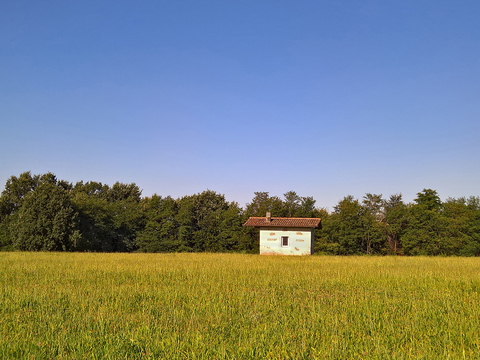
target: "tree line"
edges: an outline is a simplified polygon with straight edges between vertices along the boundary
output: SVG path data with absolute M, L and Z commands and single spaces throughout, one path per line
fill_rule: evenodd
M 241 226 L 251 216 L 264 216 L 268 210 L 274 217 L 322 217 L 322 228 L 315 230 L 315 253 L 346 255 L 371 254 L 480 256 L 480 197 L 475 197 L 441 200 L 435 190 L 425 189 L 419 193 L 412 203 L 405 203 L 399 193 L 384 199 L 381 195 L 368 193 L 360 200 L 346 195 L 330 212 L 317 206 L 313 197 L 302 197 L 290 190 L 280 198 L 265 192 L 255 192 L 252 201 L 243 208 L 236 202 L 228 202 L 223 195 L 210 190 L 177 198 L 159 196 L 143 197 L 137 185 L 117 182 L 111 186 L 93 181 L 72 183 L 58 179 L 51 173 L 36 175 L 27 172 L 9 178 L 0 197 L 0 250 L 52 251 L 133 252 L 235 252 L 258 253 L 258 229 Z

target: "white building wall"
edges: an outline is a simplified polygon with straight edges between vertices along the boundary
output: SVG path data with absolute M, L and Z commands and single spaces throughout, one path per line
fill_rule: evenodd
M 313 254 L 313 230 L 310 228 L 290 228 L 286 229 L 276 228 L 260 228 L 260 254 L 265 255 L 309 255 Z M 281 240 L 283 236 L 288 236 L 288 246 L 282 246 Z

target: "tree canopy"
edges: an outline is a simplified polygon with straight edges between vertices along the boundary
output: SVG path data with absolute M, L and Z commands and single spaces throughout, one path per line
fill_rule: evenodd
M 348 255 L 358 254 L 373 255 L 393 254 L 404 255 L 447 255 L 480 256 L 480 198 L 472 196 L 468 198 L 449 198 L 442 202 L 436 190 L 422 189 L 412 203 L 404 203 L 401 194 L 394 194 L 385 199 L 381 194 L 368 193 L 360 200 L 349 195 L 340 200 L 331 213 L 317 206 L 313 196 L 301 196 L 294 191 L 288 191 L 281 197 L 264 192 L 255 192 L 251 201 L 243 209 L 237 202 L 228 202 L 223 195 L 211 190 L 178 198 L 156 195 L 142 198 L 142 192 L 135 183 L 127 184 L 117 182 L 111 186 L 93 181 L 72 183 L 58 179 L 51 173 L 36 175 L 27 172 L 9 178 L 0 197 L 0 250 L 52 251 L 139 252 L 258 252 L 258 229 L 241 226 L 251 216 L 264 216 L 268 211 L 275 217 L 322 217 L 322 227 L 315 231 L 315 249 L 316 253 Z

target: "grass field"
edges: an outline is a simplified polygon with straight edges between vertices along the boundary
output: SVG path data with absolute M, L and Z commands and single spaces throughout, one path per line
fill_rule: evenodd
M 14 359 L 47 358 L 72 359 L 141 359 L 156 358 L 179 359 L 317 358 L 342 359 L 480 359 L 480 258 L 336 257 L 274 257 L 232 254 L 94 254 L 72 253 L 0 253 L 0 346 L 2 358 Z

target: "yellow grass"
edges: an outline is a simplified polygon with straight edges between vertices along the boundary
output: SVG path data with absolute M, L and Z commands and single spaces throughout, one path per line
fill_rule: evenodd
M 0 353 L 3 358 L 116 359 L 141 359 L 145 358 L 192 359 L 300 358 L 359 359 L 476 359 L 480 358 L 480 258 L 336 257 L 274 257 L 232 254 L 94 254 L 72 253 L 0 253 Z

